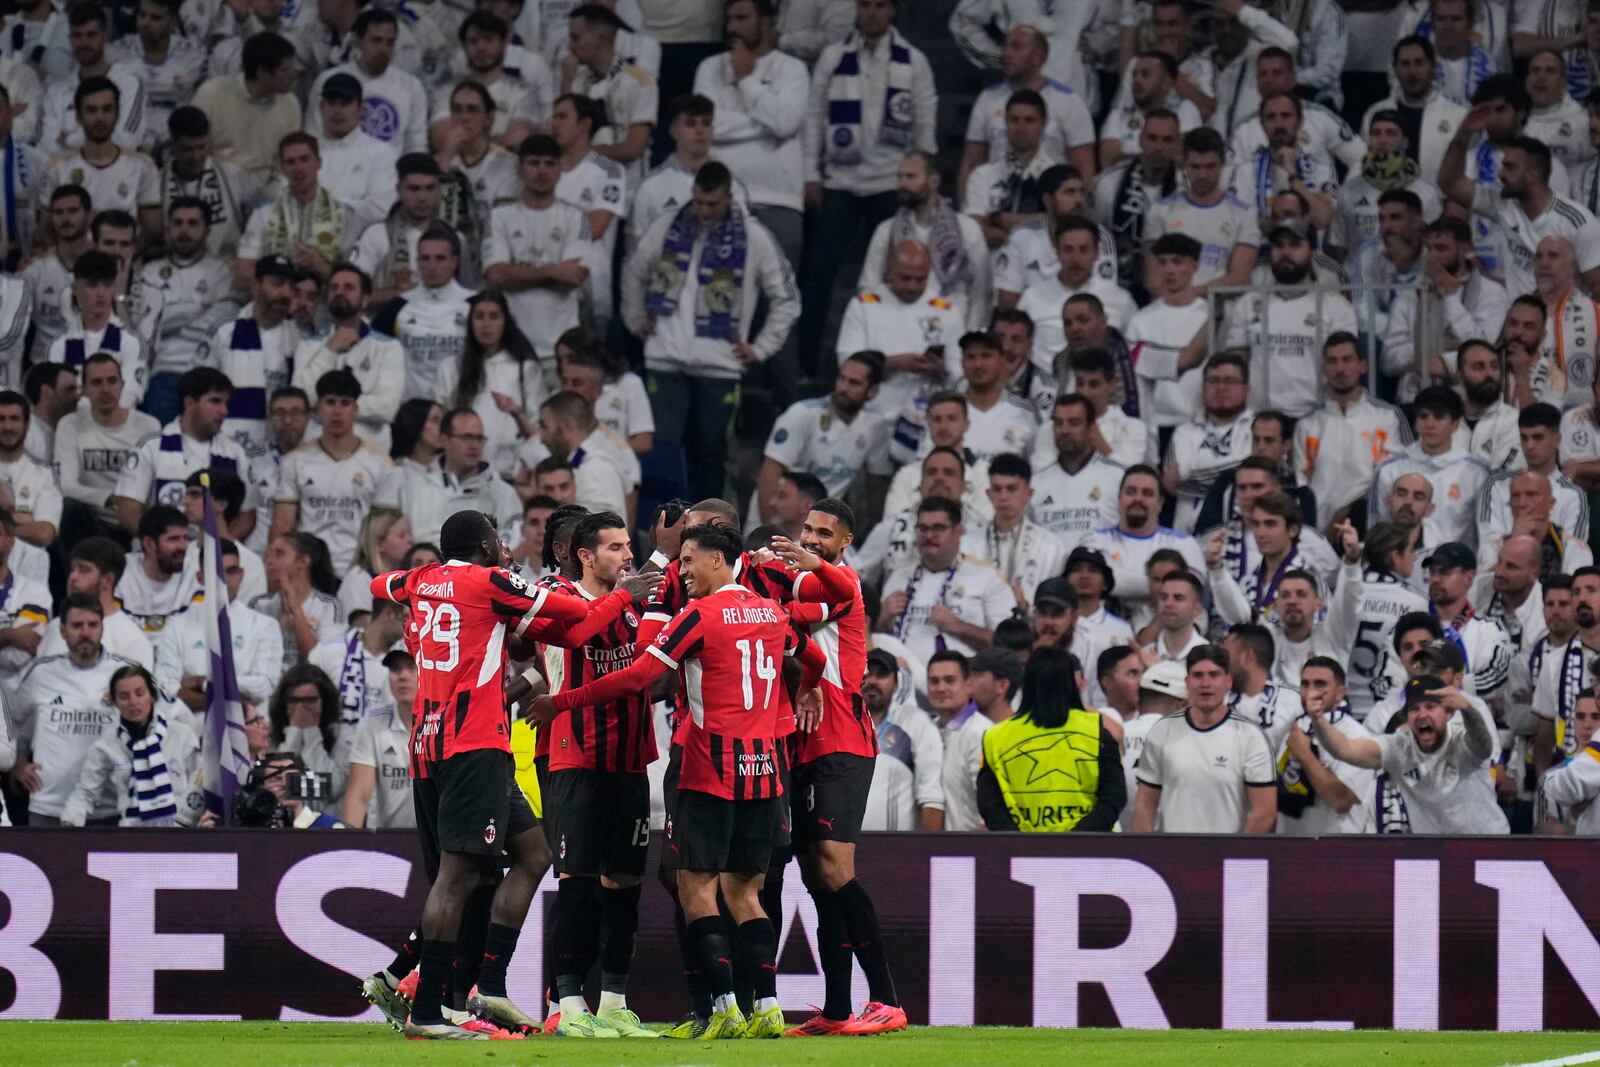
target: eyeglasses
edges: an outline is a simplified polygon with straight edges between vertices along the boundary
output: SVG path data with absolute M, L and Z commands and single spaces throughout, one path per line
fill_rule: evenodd
M 268 722 L 263 716 L 256 714 L 244 720 L 244 726 L 248 728 L 258 727 L 264 725 Z

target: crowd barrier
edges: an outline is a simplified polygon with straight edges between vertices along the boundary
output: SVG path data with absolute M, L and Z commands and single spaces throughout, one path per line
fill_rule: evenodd
M 1600 886 L 1594 841 L 1577 839 L 1135 837 L 1120 835 L 901 834 L 864 836 L 858 873 L 876 902 L 899 992 L 913 1023 L 1213 1028 L 1600 1029 Z M 11 830 L 0 838 L 0 1018 L 376 1020 L 358 994 L 359 978 L 386 964 L 419 913 L 425 886 L 413 835 L 405 832 Z M 630 1001 L 647 1020 L 677 1018 L 685 1004 L 668 898 L 653 881 L 646 886 Z M 792 864 L 785 884 L 779 988 L 782 1007 L 797 1016 L 824 999 L 815 950 L 815 915 Z M 542 1004 L 543 937 L 556 883 L 548 878 L 525 926 L 509 992 L 532 1011 Z

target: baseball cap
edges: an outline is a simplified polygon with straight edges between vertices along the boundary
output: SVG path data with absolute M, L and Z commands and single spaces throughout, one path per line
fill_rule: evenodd
M 320 95 L 322 99 L 349 102 L 363 100 L 363 87 L 358 79 L 347 73 L 336 73 L 329 76 L 323 84 Z
M 1040 582 L 1036 589 L 1034 600 L 1035 605 L 1050 603 L 1062 607 L 1075 607 L 1077 602 L 1077 594 L 1064 577 L 1053 577 Z
M 1310 242 L 1310 230 L 1305 220 L 1297 218 L 1285 218 L 1271 222 L 1267 236 L 1269 241 L 1275 240 L 1280 233 L 1288 233 L 1300 240 Z
M 869 668 L 876 666 L 892 674 L 898 672 L 899 664 L 895 657 L 889 652 L 883 649 L 873 649 L 867 653 L 866 662 Z
M 1144 670 L 1140 683 L 1140 688 L 1180 699 L 1188 699 L 1185 667 L 1176 661 L 1164 660 Z
M 1012 691 L 1015 692 L 1021 685 L 1023 674 L 1023 666 L 1014 654 L 1004 649 L 991 647 L 979 651 L 969 660 L 969 669 L 974 672 L 983 671 L 1010 682 Z
M 1429 696 L 1430 691 L 1447 688 L 1446 683 L 1436 675 L 1424 675 L 1408 680 L 1404 690 L 1403 708 L 1407 709 L 1418 704 L 1429 701 L 1437 702 L 1438 698 Z
M 1100 551 L 1083 546 L 1079 546 L 1070 553 L 1063 573 L 1070 574 L 1078 565 L 1090 565 L 1098 568 L 1104 577 L 1105 585 L 1104 595 L 1108 597 L 1113 593 L 1115 581 L 1114 574 L 1104 556 Z
M 1453 542 L 1440 545 L 1423 561 L 1424 568 L 1460 569 L 1477 570 L 1477 561 L 1475 553 L 1467 545 Z
M 293 281 L 297 272 L 293 263 L 286 256 L 275 254 L 264 256 L 257 260 L 254 267 L 254 278 L 261 279 L 267 277 L 275 277 Z

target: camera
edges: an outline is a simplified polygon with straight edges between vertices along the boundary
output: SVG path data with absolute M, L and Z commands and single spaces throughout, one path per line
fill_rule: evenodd
M 236 826 L 255 828 L 285 828 L 293 825 L 294 813 L 282 800 L 319 801 L 328 799 L 331 794 L 331 775 L 306 771 L 299 756 L 293 753 L 268 752 L 256 760 L 245 783 L 240 787 L 233 800 L 233 821 Z M 283 799 L 268 783 L 281 779 Z

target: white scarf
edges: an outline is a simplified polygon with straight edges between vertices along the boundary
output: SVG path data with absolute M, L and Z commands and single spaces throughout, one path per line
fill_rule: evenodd
M 175 826 L 177 811 L 164 750 L 168 727 L 164 717 L 158 714 L 153 717 L 142 737 L 135 739 L 119 719 L 116 735 L 129 750 L 132 762 L 124 818 L 146 826 Z

